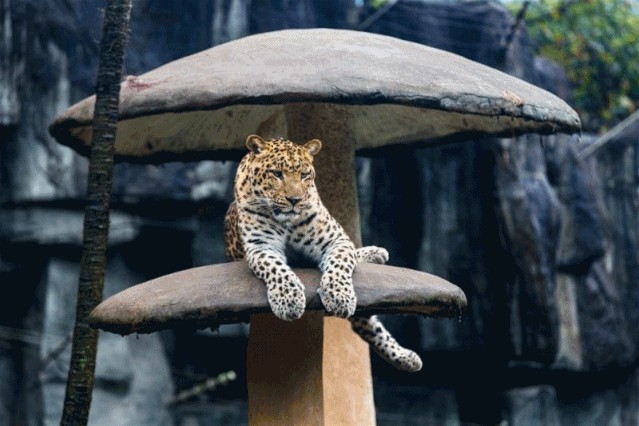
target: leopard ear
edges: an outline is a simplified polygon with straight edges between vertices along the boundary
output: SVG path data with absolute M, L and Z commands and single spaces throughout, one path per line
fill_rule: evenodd
M 315 156 L 320 151 L 322 144 L 320 140 L 318 139 L 312 139 L 304 144 L 303 147 L 313 156 Z
M 266 143 L 266 141 L 259 136 L 257 135 L 252 134 L 247 137 L 246 142 L 246 146 L 249 151 L 255 154 L 256 154 L 260 153 L 263 149 Z

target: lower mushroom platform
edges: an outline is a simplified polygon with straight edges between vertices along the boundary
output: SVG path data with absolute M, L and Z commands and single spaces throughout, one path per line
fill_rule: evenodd
M 306 286 L 307 312 L 298 320 L 288 322 L 278 319 L 270 312 L 265 285 L 255 277 L 244 260 L 189 269 L 154 279 L 127 289 L 107 299 L 95 308 L 88 319 L 93 327 L 120 334 L 148 333 L 169 328 L 202 328 L 243 321 L 251 321 L 247 359 L 247 372 L 249 400 L 249 421 L 251 425 L 310 425 L 349 424 L 366 425 L 375 423 L 367 345 L 363 340 L 351 337 L 350 322 L 339 318 L 327 317 L 318 295 L 320 272 L 315 269 L 293 269 Z M 432 316 L 459 316 L 466 305 L 466 298 L 462 290 L 442 278 L 424 272 L 384 265 L 362 263 L 357 265 L 353 278 L 358 301 L 356 315 L 415 313 Z
M 188 269 L 154 279 L 131 287 L 105 300 L 93 310 L 89 319 L 91 326 L 118 334 L 147 333 L 176 327 L 199 328 L 214 327 L 222 324 L 248 322 L 252 314 L 270 312 L 265 285 L 250 270 L 246 262 L 239 261 Z M 462 290 L 442 278 L 420 271 L 384 265 L 362 263 L 357 265 L 353 278 L 358 301 L 355 315 L 392 314 L 410 313 L 446 317 L 459 315 L 466 304 L 466 298 Z M 317 293 L 320 281 L 320 272 L 315 269 L 293 269 L 306 286 L 307 311 L 325 311 Z

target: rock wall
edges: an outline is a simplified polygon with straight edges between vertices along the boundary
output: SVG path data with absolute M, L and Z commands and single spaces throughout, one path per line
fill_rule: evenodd
M 530 135 L 512 139 L 473 141 L 401 154 L 400 158 L 374 160 L 369 168 L 373 180 L 385 176 L 389 186 L 374 180 L 373 193 L 364 199 L 371 223 L 383 225 L 367 229 L 370 241 L 389 247 L 392 261 L 437 273 L 461 286 L 469 298 L 469 311 L 460 325 L 420 318 L 414 328 L 396 325 L 407 341 L 419 339 L 425 364 L 423 382 L 443 393 L 442 385 L 457 399 L 459 421 L 493 425 L 504 420 L 518 424 L 575 424 L 608 424 L 636 417 L 636 319 L 634 287 L 636 258 L 637 215 L 632 173 L 636 173 L 635 151 L 626 145 L 625 154 L 600 154 L 598 160 L 583 161 L 580 152 L 588 146 L 588 137 Z M 445 49 L 508 72 L 567 98 L 570 90 L 563 71 L 548 61 L 533 57 L 525 31 L 513 32 L 515 19 L 495 2 L 449 3 L 406 1 L 397 3 L 368 29 Z M 388 409 L 386 395 L 395 392 L 400 380 L 380 374 L 378 394 L 380 410 Z M 421 223 L 407 222 L 407 211 L 415 212 Z M 425 409 L 424 420 L 432 419 L 432 411 Z M 402 188 L 396 195 L 388 188 Z M 611 192 L 610 180 L 617 188 Z
M 580 143 L 565 134 L 542 138 L 534 135 L 514 139 L 478 140 L 417 150 L 399 149 L 383 158 L 357 160 L 364 242 L 388 247 L 392 264 L 425 270 L 445 277 L 465 289 L 470 307 L 460 320 L 436 320 L 420 317 L 386 318 L 387 324 L 405 345 L 420 350 L 426 364 L 421 374 L 398 374 L 373 356 L 378 424 L 499 424 L 631 424 L 638 414 L 639 384 L 635 370 L 639 337 L 637 279 L 639 274 L 636 187 L 639 174 L 636 143 L 612 144 L 585 158 L 586 136 Z M 93 91 L 103 2 L 95 0 L 1 0 L 0 13 L 0 280 L 12 292 L 0 300 L 0 424 L 58 424 L 68 361 L 68 335 L 72 324 L 81 240 L 82 198 L 86 184 L 86 161 L 49 138 L 46 127 L 56 114 Z M 246 326 L 191 333 L 178 331 L 124 339 L 109 335 L 101 336 L 91 425 L 246 424 L 244 370 Z M 200 162 L 157 165 L 119 164 L 115 171 L 106 293 L 173 271 L 222 260 L 222 219 L 229 200 L 234 163 Z M 326 26 L 346 27 L 353 15 L 347 0 L 262 1 L 230 0 L 162 1 L 139 0 L 134 3 L 131 36 L 125 63 L 126 74 L 138 74 L 171 60 L 246 34 L 283 28 Z M 447 49 L 529 80 L 565 97 L 570 93 L 563 72 L 551 63 L 533 56 L 524 30 L 513 31 L 514 18 L 495 2 L 426 2 L 405 0 L 394 5 L 365 29 Z M 183 403 L 167 404 L 175 392 L 231 369 L 239 378 L 230 384 Z
M 92 93 L 97 67 L 97 45 L 101 29 L 100 1 L 27 1 L 4 0 L 0 9 L 3 28 L 0 101 L 0 281 L 8 295 L 0 298 L 2 310 L 0 346 L 0 424 L 59 424 L 69 359 L 69 335 L 73 325 L 82 232 L 82 197 L 86 187 L 86 160 L 51 139 L 46 128 L 53 118 L 72 103 Z M 111 294 L 135 282 L 223 257 L 217 244 L 200 244 L 213 232 L 222 232 L 212 224 L 199 233 L 200 223 L 210 225 L 209 218 L 222 215 L 231 165 L 206 163 L 168 164 L 161 167 L 126 164 L 116 166 L 113 188 L 113 206 L 105 294 Z M 176 380 L 165 342 L 161 335 L 120 337 L 103 333 L 100 339 L 95 389 L 90 424 L 174 425 L 173 412 L 167 404 L 174 393 Z M 126 72 L 136 74 L 211 45 L 214 4 L 208 1 L 191 2 L 187 8 L 180 1 L 166 2 L 137 1 L 133 10 L 132 31 L 125 66 Z M 189 27 L 175 24 L 190 21 Z

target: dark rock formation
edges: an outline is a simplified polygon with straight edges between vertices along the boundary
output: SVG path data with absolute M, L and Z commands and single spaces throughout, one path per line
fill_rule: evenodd
M 461 286 L 469 297 L 470 315 L 458 329 L 435 321 L 419 320 L 419 331 L 405 326 L 402 333 L 416 333 L 422 337 L 423 350 L 434 351 L 454 347 L 468 354 L 479 387 L 464 382 L 457 396 L 461 419 L 483 423 L 496 422 L 504 409 L 512 422 L 537 415 L 525 407 L 557 405 L 556 413 L 562 413 L 563 402 L 571 398 L 564 388 L 558 402 L 551 387 L 560 384 L 550 372 L 565 369 L 588 372 L 636 365 L 636 298 L 627 283 L 636 282 L 636 211 L 628 196 L 614 195 L 605 176 L 615 170 L 617 194 L 628 193 L 636 168 L 631 147 L 623 156 L 612 160 L 607 153 L 597 171 L 578 156 L 583 143 L 564 135 L 546 137 L 528 136 L 513 140 L 486 141 L 479 145 L 462 144 L 424 150 L 416 155 L 406 154 L 402 159 L 376 160 L 370 165 L 370 175 L 395 176 L 404 173 L 407 179 L 394 179 L 393 188 L 402 188 L 396 197 L 377 183 L 362 201 L 372 223 L 387 223 L 391 230 L 366 229 L 372 242 L 389 247 L 392 261 L 415 267 L 413 253 L 407 254 L 399 247 L 422 247 L 421 268 L 443 276 Z M 514 74 L 567 98 L 569 91 L 563 71 L 548 61 L 533 58 L 524 30 L 511 35 L 515 19 L 491 1 L 463 4 L 406 1 L 397 3 L 369 29 L 447 49 Z M 548 385 L 535 392 L 512 388 L 509 406 L 500 408 L 499 396 L 506 387 L 537 384 L 541 381 Z M 383 216 L 374 205 L 405 206 L 405 210 L 384 209 Z M 428 188 L 421 196 L 411 189 L 418 175 L 419 186 Z M 421 227 L 408 220 L 408 211 L 423 219 Z M 503 373 L 513 378 L 507 382 L 495 384 L 494 378 Z M 592 401 L 608 398 L 591 388 Z M 612 235 L 607 215 L 616 215 Z M 548 424 L 556 424 L 561 415 L 553 415 Z M 409 202 L 404 197 L 409 190 L 413 196 Z M 402 244 L 397 243 L 396 235 L 403 235 Z M 428 369 L 428 351 L 423 357 Z M 596 383 L 597 376 L 587 376 Z M 400 226 L 405 221 L 410 228 Z
M 86 187 L 86 161 L 53 141 L 46 132 L 49 122 L 72 102 L 93 92 L 97 62 L 96 41 L 101 27 L 100 2 L 55 1 L 4 1 L 0 7 L 3 29 L 0 94 L 0 186 L 0 277 L 5 289 L 20 289 L 3 298 L 6 304 L 1 322 L 5 332 L 0 349 L 0 424 L 56 424 L 59 420 L 68 364 L 68 336 L 73 322 L 82 226 L 82 196 Z M 192 265 L 191 252 L 193 232 L 197 227 L 197 205 L 192 201 L 226 196 L 228 178 L 218 179 L 230 166 L 213 167 L 203 164 L 170 164 L 162 168 L 133 165 L 117 165 L 114 190 L 115 205 L 124 209 L 112 215 L 108 275 L 105 291 L 114 292 L 133 282 Z M 153 425 L 172 423 L 168 410 L 162 407 L 173 391 L 170 367 L 158 335 L 128 340 L 106 335 L 101 338 L 91 423 Z M 187 9 L 179 2 L 166 2 L 161 6 L 142 1 L 136 4 L 132 36 L 126 69 L 134 73 L 209 46 L 209 22 L 211 12 L 201 13 L 209 5 L 204 0 Z M 179 251 L 165 260 L 160 252 L 151 259 L 135 247 L 157 246 L 159 240 Z M 187 31 L 169 23 L 187 20 L 201 23 L 201 31 Z M 175 199 L 176 205 L 159 202 L 142 206 L 138 200 Z M 213 247 L 200 256 L 213 257 Z M 184 228 L 190 235 L 189 239 L 182 238 Z M 189 199 L 189 206 L 177 204 Z

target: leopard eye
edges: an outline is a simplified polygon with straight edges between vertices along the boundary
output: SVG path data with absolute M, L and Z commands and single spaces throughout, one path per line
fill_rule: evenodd
M 301 173 L 301 179 L 305 180 L 306 179 L 310 177 L 311 176 L 311 172 L 305 172 Z
M 282 179 L 283 178 L 283 174 L 281 170 L 271 169 L 269 169 L 268 172 L 272 174 L 272 175 L 278 179 Z

